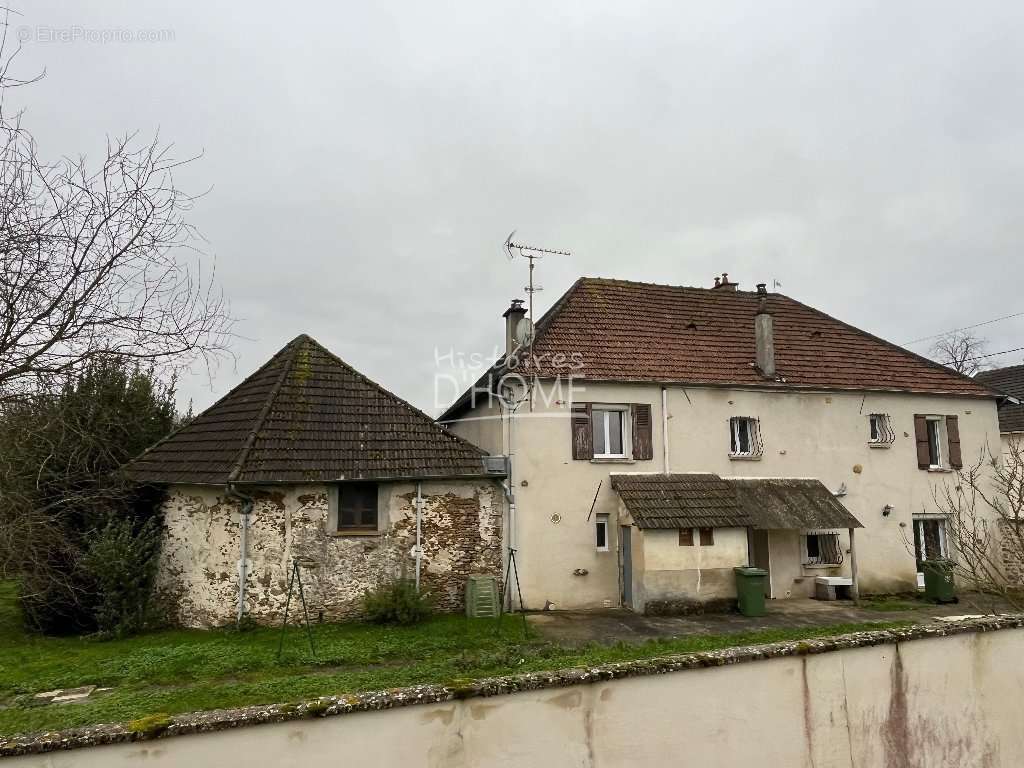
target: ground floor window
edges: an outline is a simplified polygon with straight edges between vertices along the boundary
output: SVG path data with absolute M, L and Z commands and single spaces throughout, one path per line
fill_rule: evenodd
M 913 520 L 915 553 L 918 572 L 922 571 L 922 563 L 926 560 L 942 559 L 948 557 L 948 551 L 946 537 L 946 519 L 941 517 L 921 517 Z
M 839 534 L 832 532 L 809 532 L 803 537 L 804 545 L 804 565 L 826 565 L 837 566 L 843 563 L 843 554 L 839 539 Z
M 714 546 L 714 529 L 711 527 L 702 527 L 700 528 L 685 528 L 679 529 L 678 536 L 678 540 L 679 546 L 694 546 L 697 540 L 700 546 Z
M 338 531 L 376 531 L 378 527 L 378 484 L 358 482 L 356 483 L 344 483 L 339 486 L 338 497 L 339 510 L 338 517 Z
M 600 513 L 596 515 L 595 531 L 596 537 L 596 549 L 599 551 L 609 551 L 608 534 L 609 514 Z

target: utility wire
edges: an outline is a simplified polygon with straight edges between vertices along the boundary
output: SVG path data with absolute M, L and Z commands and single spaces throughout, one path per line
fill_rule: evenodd
M 972 325 L 953 329 L 948 331 L 924 337 L 903 344 L 903 346 L 908 346 L 933 339 L 939 338 L 949 334 L 972 329 L 988 325 L 1008 319 L 1024 316 L 1024 311 L 996 318 Z M 994 353 L 998 355 L 1003 353 Z
M 994 356 L 997 356 L 1011 353 L 1016 352 L 1024 351 L 1024 347 L 1022 347 L 1013 349 L 1000 352 L 990 353 L 968 358 L 964 358 L 965 361 L 969 361 L 978 360 Z

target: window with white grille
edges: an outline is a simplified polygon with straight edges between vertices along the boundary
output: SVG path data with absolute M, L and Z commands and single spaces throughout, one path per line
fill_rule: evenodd
M 751 417 L 731 417 L 730 422 L 730 456 L 734 458 L 759 458 L 763 452 L 758 419 Z
M 843 564 L 843 552 L 841 547 L 838 533 L 830 532 L 809 532 L 804 537 L 804 565 L 822 565 L 837 566 Z
M 889 446 L 895 441 L 895 434 L 890 424 L 890 418 L 888 414 L 875 413 L 869 415 L 869 444 L 873 446 Z

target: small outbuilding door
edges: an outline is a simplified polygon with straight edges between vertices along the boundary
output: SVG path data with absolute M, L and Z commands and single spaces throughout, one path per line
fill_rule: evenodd
M 631 539 L 631 526 L 620 526 L 620 548 L 621 552 L 620 559 L 621 569 L 622 601 L 622 606 L 632 608 L 633 603 L 632 586 L 632 562 Z

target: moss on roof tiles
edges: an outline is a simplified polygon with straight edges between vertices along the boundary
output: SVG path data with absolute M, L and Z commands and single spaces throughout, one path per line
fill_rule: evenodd
M 348 477 L 373 478 L 462 477 L 483 475 L 482 450 L 442 429 L 427 415 L 355 370 L 307 335 L 298 336 L 268 362 L 194 420 L 128 464 L 123 471 L 136 481 L 159 483 L 196 483 L 323 482 Z M 218 449 L 213 453 L 204 447 L 214 440 Z

